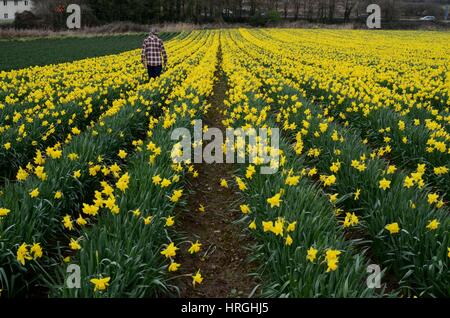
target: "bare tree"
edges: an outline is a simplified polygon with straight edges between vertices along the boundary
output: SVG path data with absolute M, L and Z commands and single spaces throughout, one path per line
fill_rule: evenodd
M 327 5 L 326 4 L 327 0 L 317 0 L 317 20 L 318 20 L 322 22 L 326 21 L 325 20 L 326 12 L 327 9 L 326 8 Z
M 287 19 L 288 15 L 289 7 L 290 1 L 288 0 L 283 0 L 283 6 L 284 18 Z
M 297 20 L 298 20 L 299 16 L 300 9 L 301 5 L 301 0 L 293 0 L 294 4 L 294 19 Z
M 83 26 L 96 24 L 96 18 L 90 7 L 85 4 L 85 1 L 81 0 L 41 0 L 33 3 L 33 14 L 39 19 L 39 23 L 44 26 L 57 30 L 66 27 L 66 23 L 67 15 L 66 9 L 69 4 L 75 3 L 80 5 L 83 12 L 83 16 L 82 21 Z
M 314 0 L 304 0 L 304 10 L 306 18 L 310 21 L 314 20 L 313 19 L 314 13 Z
M 328 0 L 328 18 L 329 22 L 332 22 L 334 19 L 336 7 L 336 0 Z
M 350 20 L 351 14 L 353 10 L 357 5 L 359 1 L 357 0 L 341 0 L 343 1 L 344 13 L 344 22 L 348 22 Z
M 397 19 L 399 16 L 399 12 L 398 1 L 392 0 L 380 0 L 382 1 L 378 1 L 381 8 L 382 15 L 382 19 L 383 18 L 387 20 L 390 21 Z

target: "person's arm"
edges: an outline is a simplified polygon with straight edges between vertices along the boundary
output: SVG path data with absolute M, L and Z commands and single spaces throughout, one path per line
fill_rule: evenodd
M 163 57 L 164 64 L 165 68 L 167 65 L 168 57 L 163 43 L 161 39 L 160 41 L 160 45 L 161 53 Z
M 146 49 L 147 47 L 147 41 L 145 40 L 143 44 L 143 45 L 141 53 L 141 58 L 142 64 L 145 66 L 143 67 L 147 67 Z

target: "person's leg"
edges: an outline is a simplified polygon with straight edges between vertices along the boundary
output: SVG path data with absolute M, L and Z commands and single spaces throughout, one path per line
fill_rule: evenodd
M 162 71 L 162 66 L 148 66 L 148 73 L 150 80 L 151 78 L 155 78 L 159 76 L 161 76 L 160 75 Z
M 162 66 L 160 65 L 158 66 L 156 66 L 155 69 L 155 73 L 156 77 L 159 77 L 161 75 L 162 71 Z
M 148 69 L 148 73 L 149 79 L 153 78 L 153 66 L 149 66 L 147 67 Z
M 148 74 L 150 79 L 153 78 L 157 77 L 158 75 L 158 66 L 148 66 Z

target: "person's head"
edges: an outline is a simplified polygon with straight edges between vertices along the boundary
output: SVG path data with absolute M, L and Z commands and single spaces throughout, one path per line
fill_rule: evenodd
M 155 27 L 154 27 L 150 29 L 150 35 L 153 35 L 158 36 L 159 30 Z

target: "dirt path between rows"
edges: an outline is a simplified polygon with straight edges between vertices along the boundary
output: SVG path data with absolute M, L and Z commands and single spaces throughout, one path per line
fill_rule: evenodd
M 216 163 L 210 164 L 203 163 L 195 165 L 200 177 L 190 179 L 189 190 L 193 192 L 190 196 L 187 207 L 183 212 L 179 213 L 176 230 L 185 234 L 187 240 L 194 241 L 199 240 L 202 244 L 201 251 L 197 254 L 191 255 L 187 253 L 186 248 L 180 250 L 181 260 L 180 274 L 194 274 L 199 268 L 204 279 L 202 283 L 194 288 L 192 284 L 192 279 L 182 279 L 178 285 L 180 289 L 180 297 L 194 298 L 198 297 L 207 298 L 248 297 L 257 285 L 254 278 L 248 275 L 254 271 L 254 265 L 249 263 L 247 257 L 249 253 L 246 249 L 251 245 L 251 241 L 242 230 L 242 226 L 234 223 L 240 217 L 239 204 L 241 197 L 231 185 L 234 165 L 225 163 L 221 164 Z M 224 131 L 224 127 L 221 122 L 223 118 L 220 109 L 224 107 L 224 101 L 226 97 L 227 85 L 225 77 L 221 69 L 221 50 L 218 51 L 219 69 L 216 74 L 218 78 L 214 87 L 214 95 L 209 99 L 212 106 L 203 120 L 203 126 L 216 127 Z M 228 189 L 220 186 L 220 178 L 226 179 L 229 185 Z M 205 212 L 198 211 L 201 203 L 205 208 Z

